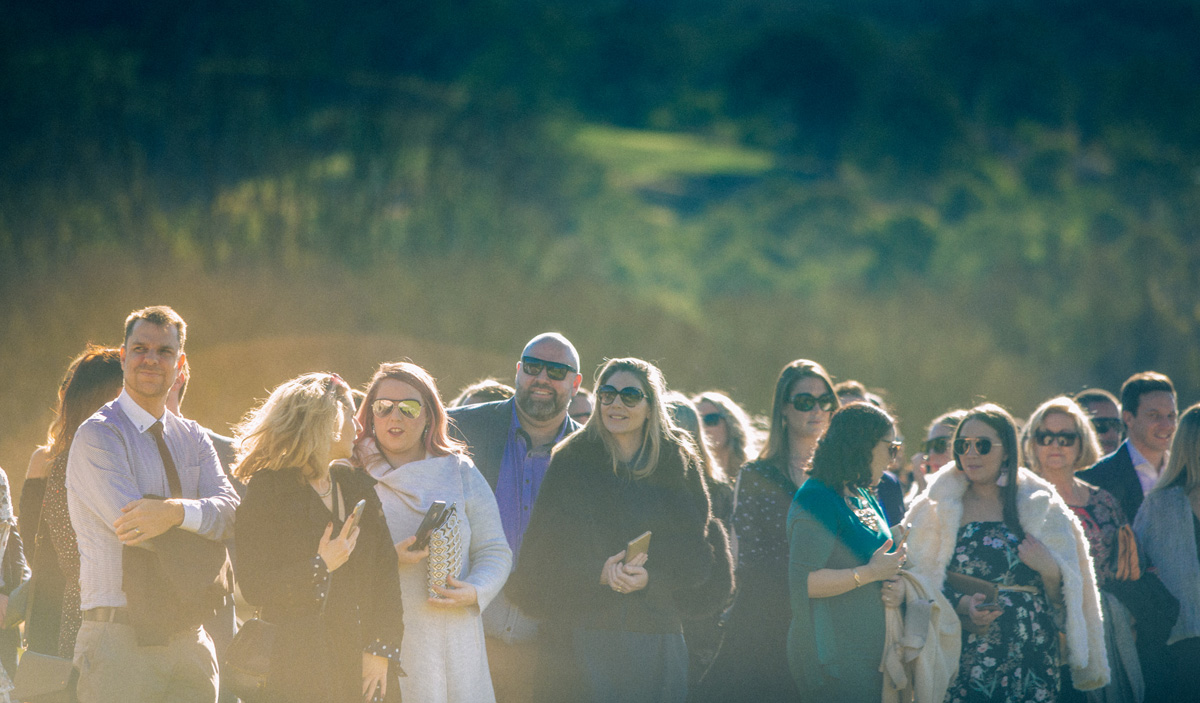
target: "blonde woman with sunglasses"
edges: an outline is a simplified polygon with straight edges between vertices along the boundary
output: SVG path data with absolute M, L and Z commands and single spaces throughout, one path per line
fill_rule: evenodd
M 262 606 L 261 619 L 278 627 L 273 647 L 265 701 L 329 703 L 399 700 L 400 647 L 404 632 L 400 586 L 395 567 L 395 553 L 372 478 L 348 465 L 357 429 L 351 389 L 338 375 L 313 373 L 283 383 L 235 429 L 240 448 L 234 475 L 247 483 L 246 494 L 236 512 L 237 577 L 245 598 L 253 605 Z M 360 500 L 365 507 L 356 522 L 351 516 Z
M 447 416 L 432 376 L 412 362 L 382 363 L 372 380 L 357 418 L 362 429 L 355 450 L 355 462 L 374 478 L 395 549 L 403 595 L 406 630 L 401 654 L 407 676 L 399 681 L 404 700 L 434 703 L 485 703 L 496 700 L 487 659 L 481 613 L 501 590 L 512 567 L 512 554 L 504 533 L 497 502 L 487 482 L 465 454 L 464 446 L 449 437 Z M 447 544 L 447 552 L 462 550 L 459 570 L 446 575 L 444 586 L 430 579 L 430 571 L 439 569 L 430 556 L 430 543 Z M 430 508 L 438 500 L 447 506 L 427 544 L 417 544 L 417 532 Z
M 1015 421 L 1007 411 L 992 403 L 971 408 L 954 432 L 952 446 L 954 460 L 928 478 L 929 486 L 907 512 L 909 568 L 933 588 L 940 589 L 957 611 L 964 628 L 957 676 L 950 682 L 946 703 L 985 701 L 995 702 L 1058 701 L 1064 685 L 1087 691 L 1106 685 L 1110 681 L 1096 580 L 1082 527 L 1050 483 L 1022 466 Z M 999 589 L 995 601 L 955 580 L 960 575 L 988 582 Z M 1070 665 L 1071 682 L 1061 681 L 1059 668 L 1064 661 Z M 1066 652 L 1060 652 L 1059 632 L 1065 634 Z
M 688 655 L 681 630 L 688 599 L 677 597 L 703 582 L 715 568 L 729 569 L 728 551 L 716 556 L 707 538 L 709 528 L 721 530 L 720 524 L 711 520 L 710 505 L 699 460 L 691 439 L 671 421 L 664 402 L 665 384 L 657 367 L 636 358 L 608 360 L 596 377 L 596 406 L 585 427 L 558 445 L 551 459 L 507 594 L 524 611 L 556 627 L 569 629 L 574 664 L 579 671 L 579 691 L 555 692 L 565 700 L 682 702 L 687 694 Z M 649 547 L 627 554 L 629 544 L 649 532 Z

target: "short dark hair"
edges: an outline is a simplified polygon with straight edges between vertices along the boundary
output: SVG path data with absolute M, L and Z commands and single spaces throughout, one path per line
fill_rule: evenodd
M 125 322 L 123 344 L 127 342 L 134 326 L 139 321 L 145 321 L 160 327 L 173 326 L 177 331 L 181 350 L 183 349 L 186 338 L 186 324 L 180 315 L 168 306 L 151 306 L 130 313 Z
M 1150 392 L 1164 391 L 1175 395 L 1175 389 L 1170 379 L 1164 374 L 1152 371 L 1146 371 L 1135 374 L 1125 381 L 1121 388 L 1120 394 L 1121 402 L 1121 410 L 1130 412 L 1135 417 L 1138 413 L 1141 396 Z
M 1098 388 L 1090 388 L 1079 391 L 1072 398 L 1081 406 L 1087 403 L 1104 402 L 1110 402 L 1120 410 L 1121 406 L 1116 396 L 1104 389 Z
M 871 479 L 871 462 L 875 447 L 893 427 L 893 419 L 883 410 L 868 403 L 853 403 L 839 409 L 832 415 L 828 429 L 819 441 L 813 457 L 810 475 L 835 490 L 847 486 L 869 487 Z

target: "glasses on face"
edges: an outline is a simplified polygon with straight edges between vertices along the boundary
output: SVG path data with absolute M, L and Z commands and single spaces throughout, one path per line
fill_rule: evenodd
M 402 415 L 413 420 L 421 414 L 421 401 L 414 399 L 400 400 L 380 399 L 376 399 L 371 406 L 374 416 L 378 418 L 385 418 L 395 410 L 399 410 Z
M 1065 432 L 1053 432 L 1038 430 L 1034 436 L 1037 444 L 1044 447 L 1048 447 L 1055 443 L 1060 447 L 1074 447 L 1079 439 L 1079 434 L 1073 431 Z
M 896 460 L 899 456 L 903 444 L 902 440 L 897 439 L 895 440 L 881 440 L 889 443 L 888 452 L 890 460 Z
M 556 362 L 548 361 L 529 356 L 523 356 L 521 359 L 521 366 L 523 373 L 536 378 L 544 369 L 549 380 L 560 381 L 565 379 L 568 374 L 576 373 L 576 369 L 569 365 Z
M 938 454 L 945 453 L 949 447 L 950 437 L 944 436 L 927 439 L 924 443 L 924 452 L 927 454 Z
M 702 416 L 703 423 L 707 426 L 713 427 L 718 425 L 724 418 L 719 412 L 715 412 L 713 413 L 707 413 Z
M 1115 431 L 1119 431 L 1124 427 L 1120 418 L 1092 418 L 1091 422 L 1095 430 L 1099 434 L 1106 434 Z
M 818 397 L 808 393 L 798 393 L 789 400 L 794 409 L 801 412 L 808 412 L 819 406 L 823 411 L 833 411 L 837 404 L 837 399 L 835 395 L 831 393 L 827 393 Z
M 604 385 L 599 388 L 596 393 L 602 405 L 611 405 L 615 400 L 619 396 L 623 404 L 627 407 L 633 407 L 637 405 L 646 397 L 644 392 L 639 388 L 630 386 L 619 390 L 610 385 Z
M 988 455 L 993 447 L 993 441 L 985 437 L 979 438 L 960 438 L 955 440 L 953 445 L 955 454 L 960 455 L 966 455 L 973 447 L 980 456 Z

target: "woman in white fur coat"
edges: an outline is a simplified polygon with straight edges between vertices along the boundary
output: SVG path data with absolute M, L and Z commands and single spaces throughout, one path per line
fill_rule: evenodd
M 405 626 L 400 658 L 407 676 L 400 679 L 403 701 L 421 703 L 486 703 L 495 700 L 485 649 L 481 612 L 502 588 L 511 569 L 512 554 L 504 534 L 497 503 L 488 483 L 447 433 L 447 417 L 432 377 L 412 363 L 384 363 L 374 376 L 359 414 L 362 432 L 355 449 L 355 461 L 377 481 L 376 488 L 398 556 Z M 462 556 L 462 569 L 447 578 L 445 587 L 427 585 L 429 549 L 410 550 L 425 513 L 435 500 L 455 505 Z
M 1050 484 L 1020 466 L 1016 426 L 1011 416 L 999 406 L 988 404 L 971 409 L 954 434 L 954 462 L 930 477 L 928 489 L 918 497 L 907 514 L 910 569 L 944 592 L 965 625 L 958 672 L 947 693 L 946 702 L 974 701 L 1055 701 L 1063 684 L 1085 691 L 1103 686 L 1109 679 L 1097 587 L 1082 527 Z M 985 604 L 983 594 L 967 595 L 945 584 L 947 569 L 1002 585 L 997 605 Z M 1060 682 L 1060 660 L 1070 664 L 1073 682 Z M 1065 632 L 1066 652 L 1059 652 L 1059 631 Z

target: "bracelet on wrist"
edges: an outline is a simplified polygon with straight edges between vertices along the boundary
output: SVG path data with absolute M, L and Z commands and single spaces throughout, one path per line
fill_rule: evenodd
M 853 568 L 852 573 L 856 586 L 856 587 L 860 587 L 863 585 L 858 573 L 857 568 Z

